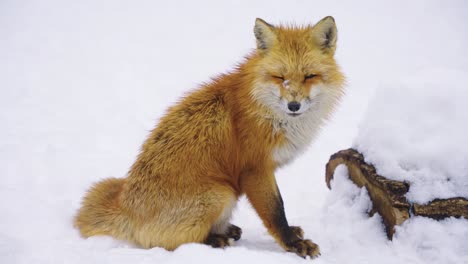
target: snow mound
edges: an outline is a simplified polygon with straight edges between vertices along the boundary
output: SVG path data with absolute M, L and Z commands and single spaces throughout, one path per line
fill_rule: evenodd
M 406 196 L 411 202 L 426 203 L 436 198 L 468 197 L 468 72 L 458 70 L 436 69 L 422 71 L 403 82 L 384 86 L 376 92 L 374 99 L 370 103 L 365 117 L 359 129 L 358 135 L 353 146 L 364 155 L 367 162 L 375 165 L 378 173 L 390 179 L 406 181 L 410 183 L 410 190 Z
M 336 168 L 331 184 L 332 190 L 327 197 L 321 216 L 320 227 L 320 235 L 328 238 L 325 243 L 319 243 L 322 247 L 325 263 L 414 263 L 468 263 L 468 220 L 451 218 L 439 221 L 423 217 L 413 217 L 396 227 L 396 232 L 392 241 L 387 240 L 381 218 L 378 214 L 368 218 L 368 213 L 371 209 L 372 204 L 365 188 L 359 188 L 349 179 L 347 167 L 343 164 Z

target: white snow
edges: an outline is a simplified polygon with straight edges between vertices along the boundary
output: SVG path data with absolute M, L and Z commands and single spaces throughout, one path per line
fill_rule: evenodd
M 411 202 L 426 203 L 437 198 L 468 197 L 468 71 L 444 69 L 427 69 L 408 77 L 400 83 L 384 85 L 371 100 L 366 116 L 362 122 L 358 135 L 354 145 L 365 156 L 367 161 L 375 165 L 378 173 L 388 178 L 410 182 L 410 189 L 406 196 Z
M 468 34 L 466 30 L 468 6 L 464 1 L 320 1 L 297 0 L 288 2 L 276 0 L 248 1 L 152 1 L 92 0 L 72 1 L 54 0 L 32 1 L 2 0 L 0 7 L 0 263 L 240 263 L 305 263 L 303 259 L 282 250 L 267 233 L 252 208 L 243 199 L 234 212 L 233 222 L 243 228 L 243 238 L 227 250 L 212 249 L 203 245 L 184 245 L 172 253 L 159 248 L 144 250 L 107 237 L 81 238 L 72 225 L 72 219 L 86 190 L 92 183 L 104 178 L 124 176 L 134 160 L 143 140 L 167 108 L 186 92 L 219 73 L 227 71 L 256 45 L 252 30 L 256 16 L 273 24 L 293 21 L 298 24 L 315 22 L 328 15 L 335 16 L 339 33 L 337 58 L 348 78 L 347 94 L 336 114 L 306 153 L 277 173 L 290 225 L 302 225 L 307 236 L 320 245 L 323 255 L 313 263 L 468 263 L 468 221 L 463 219 L 434 220 L 415 218 L 401 226 L 392 242 L 387 241 L 378 215 L 368 219 L 369 200 L 366 193 L 349 184 L 344 168 L 336 174 L 332 192 L 325 187 L 324 166 L 332 153 L 351 146 L 373 89 L 390 80 L 400 80 L 429 66 L 444 69 L 468 69 Z M 429 144 L 435 148 L 446 151 L 451 147 Z M 444 113 L 452 110 L 443 108 Z

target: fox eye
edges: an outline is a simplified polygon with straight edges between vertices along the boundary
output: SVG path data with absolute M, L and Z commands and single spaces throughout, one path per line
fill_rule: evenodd
M 285 80 L 283 76 L 280 76 L 272 75 L 273 78 L 278 79 L 284 81 Z
M 312 79 L 313 78 L 317 76 L 316 74 L 307 74 L 306 76 L 305 74 L 304 80 Z

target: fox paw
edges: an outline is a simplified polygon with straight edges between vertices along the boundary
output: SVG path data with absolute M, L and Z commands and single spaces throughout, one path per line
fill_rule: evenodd
M 240 239 L 242 234 L 242 229 L 235 225 L 232 224 L 231 223 L 226 232 L 226 236 L 235 240 L 236 241 Z
M 304 239 L 304 232 L 301 227 L 297 226 L 290 226 L 291 231 L 299 238 L 302 239 Z
M 302 257 L 305 258 L 308 256 L 311 258 L 315 258 L 321 255 L 320 254 L 319 246 L 308 239 L 304 240 L 301 239 L 301 240 L 293 242 L 287 245 L 288 249 L 287 250 L 291 252 L 293 252 Z
M 214 248 L 224 248 L 231 245 L 232 240 L 233 239 L 225 235 L 215 234 L 209 234 L 209 235 L 204 243 L 211 246 Z

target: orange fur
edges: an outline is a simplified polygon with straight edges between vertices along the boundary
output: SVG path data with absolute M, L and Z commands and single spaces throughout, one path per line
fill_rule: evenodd
M 297 124 L 299 131 L 303 122 L 308 122 L 308 118 L 317 118 L 311 126 L 314 132 L 328 116 L 342 93 L 343 77 L 333 57 L 335 47 L 325 47 L 320 39 L 314 37 L 321 28 L 310 26 L 300 28 L 294 27 L 274 27 L 257 19 L 256 32 L 258 41 L 266 41 L 251 54 L 233 72 L 217 77 L 211 82 L 192 92 L 169 110 L 146 140 L 137 159 L 125 179 L 108 179 L 97 184 L 88 192 L 76 217 L 75 224 L 83 236 L 106 235 L 130 241 L 144 248 L 161 247 L 172 250 L 184 243 L 205 241 L 211 232 L 221 232 L 239 196 L 246 195 L 272 235 L 285 249 L 290 250 L 287 242 L 281 236 L 281 231 L 274 221 L 274 201 L 278 200 L 279 194 L 274 175 L 275 169 L 291 160 L 290 154 L 286 148 L 297 132 L 294 127 L 288 131 L 288 124 Z M 272 99 L 290 101 L 308 97 L 318 85 L 331 99 L 318 106 L 319 116 L 305 112 L 303 117 L 291 117 L 265 102 L 263 96 L 277 94 L 278 98 Z M 277 76 L 288 79 L 289 85 L 286 89 Z M 304 76 L 311 73 L 316 74 L 314 78 L 305 80 Z

